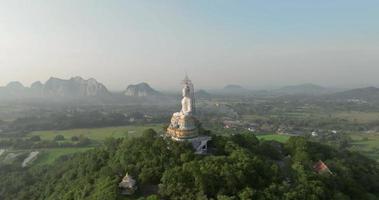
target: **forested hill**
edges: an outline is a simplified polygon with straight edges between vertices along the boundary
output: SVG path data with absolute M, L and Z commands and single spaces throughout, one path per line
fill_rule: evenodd
M 379 199 L 379 171 L 377 163 L 358 154 L 345 151 L 341 151 L 317 143 L 309 142 L 300 137 L 293 137 L 285 144 L 267 141 L 259 141 L 254 135 L 244 134 L 228 137 L 214 136 L 211 145 L 212 155 L 202 156 L 194 154 L 190 146 L 183 143 L 179 143 L 159 137 L 153 130 L 146 130 L 142 137 L 130 139 L 108 139 L 103 146 L 87 152 L 64 157 L 49 166 L 35 166 L 26 170 L 22 170 L 13 166 L 1 165 L 0 174 L 0 199 L 7 200 L 29 199 L 59 200 L 84 199 L 92 200 L 133 199 L 218 199 L 222 200 L 233 199 L 237 200 L 256 199 L 314 200 L 319 199 Z M 134 196 L 126 197 L 119 195 L 118 184 L 127 171 L 132 176 L 137 180 L 139 189 Z M 319 174 L 314 171 L 312 165 L 322 159 L 329 167 L 332 173 Z

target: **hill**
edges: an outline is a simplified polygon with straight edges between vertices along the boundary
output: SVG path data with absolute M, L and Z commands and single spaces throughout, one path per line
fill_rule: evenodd
M 21 83 L 17 81 L 13 81 L 9 83 L 4 87 L 0 87 L 0 97 L 1 99 L 16 98 L 22 98 L 26 97 L 30 95 L 30 92 L 27 87 L 26 87 Z
M 138 97 L 155 96 L 160 95 L 160 92 L 157 91 L 150 87 L 150 85 L 144 82 L 141 83 L 133 85 L 129 85 L 125 91 L 124 90 L 124 95 L 129 96 Z
M 320 95 L 330 93 L 332 92 L 332 90 L 321 86 L 309 83 L 306 84 L 296 85 L 282 87 L 282 88 L 271 91 L 272 93 L 280 95 Z
M 373 87 L 367 87 L 363 88 L 359 88 L 345 91 L 336 93 L 329 95 L 325 96 L 325 98 L 330 100 L 345 101 L 361 101 L 378 102 L 379 100 L 379 88 Z
M 227 95 L 245 96 L 251 95 L 252 93 L 253 92 L 239 85 L 232 84 L 228 84 L 230 85 L 226 85 L 224 88 L 217 90 L 212 90 L 212 93 L 216 94 Z
M 6 86 L 7 89 L 12 90 L 21 90 L 25 88 L 22 84 L 23 83 L 21 83 L 17 81 L 13 81 L 13 82 L 8 83 Z
M 201 90 L 196 91 L 195 94 L 196 98 L 204 99 L 208 99 L 211 98 L 212 95 L 206 91 L 201 89 Z
M 244 90 L 244 88 L 242 86 L 233 84 L 228 84 L 230 85 L 227 85 L 222 89 L 227 90 Z
M 142 137 L 127 139 L 112 139 L 106 140 L 103 146 L 87 152 L 64 157 L 48 166 L 37 166 L 24 169 L 8 165 L 0 166 L 0 198 L 5 200 L 22 199 L 60 199 L 64 200 L 73 199 L 146 199 L 190 199 L 234 199 L 238 200 L 253 199 L 289 199 L 293 200 L 314 199 L 377 199 L 379 195 L 379 169 L 377 163 L 358 154 L 335 149 L 331 147 L 308 141 L 304 138 L 298 137 L 291 137 L 285 144 L 271 141 L 259 141 L 253 134 L 244 134 L 228 137 L 214 136 L 209 147 L 213 153 L 206 156 L 196 155 L 188 144 L 165 139 L 152 130 L 146 130 Z M 138 190 L 134 195 L 127 197 L 121 196 L 118 188 L 118 184 L 126 173 L 136 179 L 138 186 Z M 332 173 L 324 169 L 323 173 L 312 168 L 319 160 L 323 160 Z

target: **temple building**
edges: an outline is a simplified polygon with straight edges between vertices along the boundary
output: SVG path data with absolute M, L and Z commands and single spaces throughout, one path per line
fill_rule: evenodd
M 186 141 L 191 142 L 196 152 L 200 154 L 204 153 L 207 149 L 207 142 L 212 139 L 207 136 L 202 136 L 200 132 L 201 125 L 199 121 L 196 117 L 196 109 L 194 91 L 194 86 L 188 76 L 186 76 L 182 83 L 183 83 L 182 95 L 183 97 L 181 101 L 182 109 L 178 112 L 174 113 L 171 119 L 171 122 L 167 129 L 167 135 L 174 140 L 179 141 Z
M 125 176 L 119 184 L 119 188 L 122 195 L 130 195 L 134 194 L 137 189 L 136 182 L 127 172 Z

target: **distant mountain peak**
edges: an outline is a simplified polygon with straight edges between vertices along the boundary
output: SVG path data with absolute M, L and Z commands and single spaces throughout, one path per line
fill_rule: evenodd
M 81 97 L 100 96 L 109 95 L 109 93 L 105 86 L 94 79 L 90 79 L 86 80 L 79 76 L 71 78 L 68 80 L 52 77 L 46 82 L 43 89 L 45 95 L 53 96 L 72 97 Z
M 290 95 L 317 95 L 329 93 L 331 92 L 330 89 L 311 83 L 305 83 L 303 84 L 286 86 L 279 89 L 273 90 L 273 92 L 277 94 Z
M 229 89 L 227 90 L 232 89 L 246 89 L 242 87 L 242 86 L 234 84 L 229 84 L 225 86 L 224 89 Z
M 21 83 L 17 81 L 11 81 L 13 82 L 9 82 L 6 86 L 6 88 L 11 89 L 23 89 L 24 87 L 25 86 Z
M 43 89 L 44 86 L 40 81 L 36 81 L 31 84 L 30 88 L 35 89 Z
M 285 88 L 313 88 L 320 89 L 324 89 L 324 87 L 322 87 L 322 86 L 311 83 L 305 83 L 303 84 L 293 85 L 282 87 Z
M 63 80 L 63 79 L 55 77 L 51 77 L 46 81 L 57 80 Z
M 195 96 L 199 98 L 210 98 L 212 95 L 205 90 L 201 89 L 199 91 L 198 89 L 195 93 Z
M 379 88 L 373 86 L 369 86 L 369 87 L 362 88 L 358 88 L 358 90 L 362 90 L 373 91 L 378 91 L 379 89 Z
M 80 81 L 85 80 L 80 76 L 76 76 L 71 78 L 73 80 L 79 80 Z
M 328 98 L 331 98 L 337 100 L 342 100 L 357 99 L 369 101 L 373 101 L 378 102 L 379 100 L 379 88 L 371 86 L 370 87 L 358 88 L 340 92 L 329 95 Z
M 124 95 L 128 96 L 141 97 L 146 96 L 150 96 L 159 95 L 160 93 L 152 88 L 151 88 L 149 84 L 145 82 L 143 82 L 136 84 L 132 84 L 128 86 L 126 90 L 124 91 Z

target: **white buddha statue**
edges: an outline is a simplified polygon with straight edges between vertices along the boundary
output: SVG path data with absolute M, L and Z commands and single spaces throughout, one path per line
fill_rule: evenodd
M 182 106 L 181 113 L 184 115 L 191 115 L 192 113 L 193 108 L 190 90 L 190 87 L 187 85 L 186 84 L 182 91 L 183 97 L 182 101 L 181 102 Z
M 188 82 L 184 84 L 184 88 L 182 89 L 182 93 L 183 99 L 182 97 L 181 103 L 182 107 L 180 112 L 178 112 L 174 113 L 171 119 L 171 123 L 169 127 L 169 128 L 177 130 L 188 131 L 194 130 L 196 129 L 195 120 L 196 120 L 193 115 L 194 113 L 194 108 L 193 101 L 194 103 L 193 95 L 193 91 L 191 91 L 191 87 L 189 83 Z

